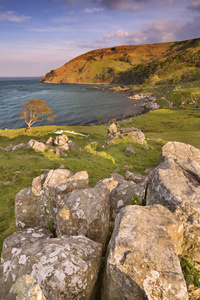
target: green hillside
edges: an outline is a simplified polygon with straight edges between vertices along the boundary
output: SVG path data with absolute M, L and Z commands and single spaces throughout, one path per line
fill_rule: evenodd
M 46 74 L 42 79 L 43 82 L 48 83 L 95 83 L 118 84 L 138 84 L 163 82 L 167 80 L 177 84 L 181 81 L 191 81 L 200 79 L 200 38 L 196 39 L 177 42 L 173 42 L 132 46 L 119 46 L 117 47 L 94 50 L 79 56 L 66 63 L 65 65 Z

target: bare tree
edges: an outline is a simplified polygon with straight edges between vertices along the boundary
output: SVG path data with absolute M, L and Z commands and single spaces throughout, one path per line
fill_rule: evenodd
M 31 130 L 31 127 L 34 123 L 43 121 L 44 120 L 53 121 L 55 117 L 57 117 L 58 116 L 52 114 L 52 110 L 49 108 L 44 100 L 33 99 L 29 99 L 26 104 L 22 105 L 22 108 L 20 114 L 21 114 L 20 119 L 24 119 L 24 120 L 28 126 L 28 130 Z

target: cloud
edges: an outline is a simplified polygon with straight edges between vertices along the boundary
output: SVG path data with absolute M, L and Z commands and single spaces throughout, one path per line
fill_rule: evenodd
M 189 4 L 187 8 L 192 9 L 190 10 L 200 11 L 200 1 L 196 1 L 192 2 L 190 5 Z
M 103 8 L 95 8 L 95 7 L 91 9 L 87 8 L 83 10 L 85 11 L 82 12 L 89 13 L 100 12 L 104 10 Z
M 181 29 L 181 25 L 175 22 L 171 21 L 158 21 L 147 24 L 147 25 L 145 29 L 131 32 L 124 31 L 123 29 L 120 29 L 115 32 L 110 33 L 103 36 L 103 39 L 106 41 L 111 40 L 116 43 L 125 44 L 138 44 L 151 43 L 166 42 L 176 40 L 176 34 L 179 29 Z
M 31 17 L 26 16 L 22 15 L 17 15 L 16 12 L 12 11 L 5 11 L 7 12 L 3 12 L 1 13 L 0 11 L 0 21 L 6 21 L 15 22 L 19 23 L 27 20 L 31 18 Z

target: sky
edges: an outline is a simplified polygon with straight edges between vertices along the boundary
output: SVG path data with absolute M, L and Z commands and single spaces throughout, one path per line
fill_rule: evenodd
M 96 49 L 124 45 L 133 45 L 164 42 L 185 40 L 200 37 L 200 1 L 184 0 L 0 0 L 0 77 L 9 77 L 42 76 L 51 70 L 60 67 L 72 58 L 89 51 Z

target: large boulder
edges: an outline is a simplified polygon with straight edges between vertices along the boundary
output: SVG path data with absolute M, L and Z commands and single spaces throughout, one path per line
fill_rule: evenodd
M 1 295 L 0 299 L 8 299 L 6 295 L 9 295 L 10 299 L 16 299 L 16 295 L 20 293 L 20 287 L 17 287 L 17 284 L 22 284 L 28 289 L 32 291 L 30 284 L 24 284 L 24 280 L 28 277 L 43 298 L 60 300 L 67 299 L 73 300 L 82 299 L 92 299 L 101 261 L 101 245 L 83 236 L 74 236 L 72 237 L 64 237 L 52 239 L 41 239 L 33 243 L 24 245 L 16 251 L 11 249 L 12 256 L 10 260 L 3 264 L 3 282 L 0 293 Z
M 161 160 L 162 162 L 167 159 L 171 158 L 176 161 L 177 160 L 190 161 L 194 161 L 200 162 L 200 149 L 198 149 L 193 146 L 186 144 L 178 142 L 169 142 L 164 146 L 163 146 L 161 154 Z
M 146 184 L 146 182 L 141 183 L 137 184 L 131 181 L 127 181 L 123 180 L 113 189 L 111 193 L 109 198 L 110 210 L 110 220 L 114 222 L 114 220 L 121 209 L 122 208 L 129 204 L 133 198 L 137 198 L 138 202 L 138 204 L 141 204 L 145 196 Z
M 187 144 L 185 152 L 181 144 L 182 151 L 179 153 L 177 148 L 176 153 L 167 151 L 167 159 L 162 163 L 153 171 L 150 173 L 149 178 L 146 199 L 147 205 L 160 204 L 166 207 L 177 216 L 178 216 L 183 223 L 184 227 L 184 231 L 183 254 L 189 257 L 192 261 L 200 262 L 200 204 L 200 162 L 198 154 L 198 149 L 193 148 L 191 152 L 188 152 L 188 146 Z M 163 152 L 166 153 L 166 145 Z M 165 153 L 162 157 L 166 157 Z
M 75 189 L 88 188 L 88 175 L 86 171 L 79 172 L 73 175 L 71 171 L 64 169 L 58 169 L 56 170 L 51 170 L 33 179 L 32 187 L 23 189 L 16 195 L 15 202 L 15 209 L 16 223 L 18 228 L 22 228 L 33 227 L 39 226 L 43 228 L 47 226 L 55 227 L 57 209 L 57 205 L 59 201 L 58 194 L 71 192 Z
M 111 300 L 144 300 L 148 299 L 155 300 L 163 299 L 172 300 L 188 300 L 186 284 L 183 276 L 178 256 L 182 251 L 181 246 L 183 238 L 183 226 L 174 215 L 161 205 L 148 206 L 150 207 L 132 206 L 128 206 L 122 209 L 117 217 L 113 234 L 109 244 L 106 266 L 103 283 L 102 299 Z
M 44 143 L 36 141 L 36 140 L 31 139 L 27 144 L 27 148 L 33 148 L 35 150 L 42 152 L 44 152 L 46 148 L 46 145 Z
M 106 186 L 109 191 L 109 192 L 113 192 L 112 191 L 118 184 L 120 182 L 125 179 L 124 178 L 124 177 L 120 175 L 117 173 L 113 173 L 109 178 L 105 178 L 99 181 L 95 186 L 96 187 L 104 187 Z
M 56 223 L 57 225 L 57 236 L 68 235 L 73 235 L 82 234 L 93 240 L 102 244 L 104 252 L 108 242 L 109 228 L 109 219 L 110 211 L 108 201 L 109 193 L 106 187 L 102 188 L 91 188 L 83 190 L 76 190 L 69 194 L 60 194 L 59 197 L 58 210 Z

